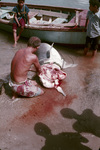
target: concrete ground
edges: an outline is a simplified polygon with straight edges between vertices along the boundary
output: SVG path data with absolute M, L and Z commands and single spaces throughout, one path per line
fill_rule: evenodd
M 0 85 L 4 84 L 1 91 L 0 100 L 0 150 L 99 150 L 100 148 L 100 51 L 98 51 L 97 55 L 93 60 L 90 55 L 90 54 L 86 57 L 83 56 L 83 48 L 69 48 L 66 46 L 61 46 L 54 44 L 54 48 L 56 48 L 62 56 L 69 64 L 73 63 L 78 65 L 75 67 L 71 67 L 64 70 L 67 74 L 67 78 L 63 80 L 61 86 L 63 89 L 67 96 L 65 97 L 54 89 L 47 89 L 43 87 L 41 88 L 45 91 L 44 95 L 33 98 L 18 98 L 14 100 L 11 99 L 12 93 L 11 89 L 8 85 L 8 81 L 10 72 L 10 64 L 13 57 L 15 53 L 18 49 L 26 46 L 27 39 L 20 39 L 17 47 L 12 49 L 13 42 L 13 38 L 12 34 L 7 33 L 3 31 L 0 31 Z

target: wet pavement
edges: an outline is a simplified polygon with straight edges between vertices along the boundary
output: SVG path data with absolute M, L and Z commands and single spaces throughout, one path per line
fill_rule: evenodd
M 100 50 L 94 59 L 91 58 L 91 50 L 86 58 L 83 55 L 83 48 L 69 48 L 65 46 L 54 44 L 54 48 L 56 48 L 68 64 L 77 64 L 77 67 L 70 67 L 63 70 L 67 73 L 67 77 L 63 81 L 61 85 L 63 89 L 67 96 L 65 97 L 54 89 L 47 89 L 43 87 L 41 88 L 45 91 L 44 95 L 33 98 L 22 98 L 20 97 L 14 100 L 11 99 L 12 93 L 11 89 L 8 85 L 8 81 L 10 72 L 10 64 L 13 57 L 15 53 L 18 49 L 26 46 L 27 39 L 23 38 L 19 40 L 18 46 L 16 48 L 12 48 L 13 43 L 13 39 L 12 35 L 3 31 L 0 31 L 0 85 L 4 84 L 1 91 L 0 100 L 0 150 L 68 150 L 99 150 L 100 146 Z

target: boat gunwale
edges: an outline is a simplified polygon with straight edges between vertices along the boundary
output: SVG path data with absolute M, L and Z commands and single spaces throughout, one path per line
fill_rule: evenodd
M 76 32 L 77 31 L 82 32 L 82 28 L 85 26 L 80 26 L 76 24 L 76 26 L 75 23 L 76 22 L 70 21 L 67 23 L 66 22 L 66 26 L 65 24 L 61 24 L 57 25 L 59 24 L 55 25 L 57 24 L 52 24 L 52 23 L 45 25 L 47 24 L 35 24 L 27 25 L 26 23 L 25 28 L 29 29 L 27 28 L 31 29 L 35 29 L 42 30 L 40 29 L 47 31 L 45 30 L 55 31 L 59 31 L 60 30 L 65 31 Z M 2 5 L 6 6 L 9 5 L 9 6 L 13 5 L 13 6 L 17 4 L 18 3 L 9 3 L 5 2 L 7 3 L 0 2 L 0 7 Z M 0 18 L 0 22 L 6 24 L 12 25 L 11 21 L 7 20 L 6 20 L 2 18 L 1 20 Z M 77 11 L 76 10 L 80 10 L 80 14 L 81 13 L 86 10 L 84 9 L 77 9 L 71 8 L 71 9 L 72 11 L 73 9 L 76 13 Z M 64 10 L 65 8 L 66 10 L 66 7 L 55 7 L 51 6 L 46 6 L 46 8 L 47 10 L 47 7 L 50 8 L 50 7 L 59 9 L 63 8 Z M 43 6 L 37 5 L 29 5 L 32 6 L 36 7 L 37 6 L 41 8 L 41 7 L 45 8 Z M 69 26 L 68 23 L 72 24 L 74 24 L 74 25 L 70 26 L 72 25 Z M 67 8 L 68 10 L 69 9 L 70 11 L 70 8 Z
M 51 10 L 49 9 L 58 10 L 64 10 L 62 11 L 67 10 L 74 11 L 74 12 L 78 10 L 79 11 L 83 11 L 84 9 L 79 8 L 75 8 L 60 6 L 55 6 L 41 5 L 33 5 L 35 4 L 24 3 L 30 8 L 37 8 L 35 9 L 39 8 L 46 9 Z M 0 7 L 13 6 L 13 7 L 17 5 L 18 3 L 4 2 L 0 2 Z
M 25 29 L 35 30 L 39 30 L 50 31 L 59 31 L 66 32 L 64 31 L 69 32 L 82 32 L 83 28 L 83 27 L 78 26 L 70 27 L 63 27 L 57 26 L 59 27 L 55 26 L 57 27 L 53 26 L 49 26 L 51 25 L 46 26 L 44 25 L 45 26 L 37 25 L 39 26 L 35 25 L 32 26 L 25 24 Z M 10 20 L 0 19 L 0 25 L 1 23 L 4 24 L 11 26 L 12 26 L 12 23 L 10 22 L 8 21 Z

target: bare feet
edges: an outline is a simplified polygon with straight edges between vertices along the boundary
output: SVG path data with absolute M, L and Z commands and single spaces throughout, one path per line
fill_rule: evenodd
M 18 97 L 17 93 L 13 92 L 12 100 L 13 100 Z
M 17 36 L 16 38 L 16 42 L 14 43 L 13 48 L 15 48 L 17 44 L 18 39 L 19 41 L 20 36 Z
M 84 50 L 84 55 L 86 56 L 88 52 L 88 49 L 86 47 Z
M 12 47 L 15 48 L 17 44 L 17 43 L 16 41 Z
M 92 57 L 93 57 L 97 54 L 97 50 L 95 50 L 94 52 L 93 50 Z

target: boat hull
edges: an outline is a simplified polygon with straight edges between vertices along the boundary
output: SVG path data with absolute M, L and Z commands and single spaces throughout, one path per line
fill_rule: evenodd
M 57 19 L 59 19 L 60 18 L 60 21 L 61 21 L 61 19 L 63 18 L 63 19 L 66 19 L 66 17 L 68 17 L 71 16 L 71 18 L 68 20 L 68 18 L 67 19 L 68 20 L 68 23 L 49 24 L 47 23 L 47 24 L 44 24 L 42 23 L 42 24 L 40 23 L 39 25 L 37 20 L 37 23 L 34 24 L 31 24 L 29 26 L 26 23 L 24 31 L 22 32 L 21 36 L 26 37 L 26 38 L 30 38 L 31 36 L 38 36 L 41 39 L 41 41 L 43 41 L 43 42 L 50 42 L 50 43 L 53 42 L 53 43 L 59 43 L 59 44 L 69 44 L 70 45 L 84 45 L 85 43 L 86 32 L 83 32 L 84 26 L 85 26 L 85 21 L 86 21 L 86 14 L 87 14 L 87 10 L 76 9 L 76 8 L 52 7 L 52 6 L 40 6 L 38 5 L 36 6 L 36 5 L 28 5 L 28 7 L 32 8 L 31 13 L 33 13 L 34 10 L 34 15 L 37 14 L 37 11 L 35 10 L 38 9 L 38 13 L 40 13 L 40 10 L 41 10 L 41 14 L 42 14 L 42 16 L 46 16 L 44 17 L 46 19 L 48 18 L 48 16 L 51 18 L 51 16 L 49 16 L 50 14 L 52 15 L 52 23 L 53 23 L 54 20 L 53 20 L 55 17 L 56 16 Z M 4 30 L 12 33 L 12 23 L 6 19 L 5 19 L 1 17 L 1 19 L 0 19 L 0 29 Z M 3 2 L 0 2 L 0 5 L 2 7 L 2 6 L 13 6 L 13 7 L 16 5 L 15 3 L 3 3 Z M 33 8 L 36 8 L 36 9 L 33 9 Z M 43 9 L 45 8 L 46 10 Z M 47 9 L 49 10 L 47 11 Z M 70 15 L 68 15 L 70 13 Z M 62 18 L 60 18 L 62 16 Z M 59 9 L 59 12 L 58 12 Z M 19 31 L 19 28 L 18 28 Z
M 52 42 L 62 44 L 73 44 L 78 45 L 76 44 L 82 45 L 80 44 L 84 45 L 85 43 L 86 32 L 82 32 L 78 31 L 80 32 L 76 31 L 77 32 L 73 31 L 75 32 L 71 31 L 59 31 L 61 30 L 57 31 L 56 30 L 54 31 L 50 30 L 34 29 L 25 28 L 23 33 L 22 34 L 23 37 L 30 38 L 32 36 L 37 36 L 44 42 Z M 0 29 L 4 30 L 8 32 L 12 33 L 12 25 L 9 25 L 0 23 Z

